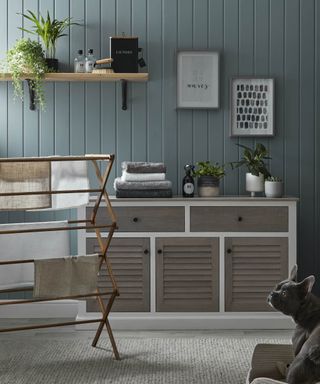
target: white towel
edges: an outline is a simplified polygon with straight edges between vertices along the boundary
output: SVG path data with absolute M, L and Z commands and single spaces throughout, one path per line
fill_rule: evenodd
M 161 181 L 165 180 L 166 173 L 130 173 L 124 170 L 123 170 L 121 178 L 122 181 Z
M 0 234 L 0 260 L 4 261 L 20 259 L 42 259 L 50 257 L 64 257 L 70 254 L 70 250 L 69 231 L 64 230 L 59 231 L 37 232 L 28 233 L 6 234 Z M 33 285 L 34 277 L 34 263 L 26 263 L 28 264 L 0 265 L 0 289 L 4 289 L 28 285 Z M 0 231 L 8 230 L 62 227 L 68 226 L 66 221 L 42 222 L 14 224 L 0 224 Z
M 65 190 L 78 190 L 89 189 L 90 187 L 87 171 L 87 161 L 53 161 L 51 164 L 51 183 L 52 191 Z M 88 204 L 89 200 L 89 193 L 70 193 L 66 194 L 52 194 L 52 209 L 66 209 Z

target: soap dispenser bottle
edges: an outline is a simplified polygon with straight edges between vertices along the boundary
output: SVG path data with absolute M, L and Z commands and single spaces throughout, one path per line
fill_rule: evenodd
M 183 179 L 182 184 L 183 197 L 194 197 L 194 178 L 192 177 L 192 173 L 194 169 L 194 166 L 190 164 L 186 164 L 184 167 L 186 174 Z

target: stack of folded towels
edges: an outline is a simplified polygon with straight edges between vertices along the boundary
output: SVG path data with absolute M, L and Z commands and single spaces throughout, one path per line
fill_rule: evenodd
M 171 181 L 166 180 L 166 168 L 164 163 L 143 162 L 122 162 L 122 176 L 115 179 L 114 186 L 116 193 L 116 197 L 121 198 L 161 198 L 172 197 L 172 185 Z

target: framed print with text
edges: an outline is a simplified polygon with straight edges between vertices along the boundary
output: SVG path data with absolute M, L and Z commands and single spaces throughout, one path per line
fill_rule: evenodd
M 192 50 L 188 51 L 179 51 L 177 54 L 177 108 L 189 108 L 194 109 L 198 108 L 209 109 L 219 108 L 219 53 L 214 51 L 201 51 Z

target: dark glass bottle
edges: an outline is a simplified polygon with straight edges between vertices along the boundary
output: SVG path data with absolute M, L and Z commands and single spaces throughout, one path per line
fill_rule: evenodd
M 189 164 L 186 164 L 184 167 L 186 174 L 184 178 L 183 177 L 182 187 L 183 197 L 194 197 L 194 180 L 192 176 L 192 172 L 194 168 L 194 166 Z

